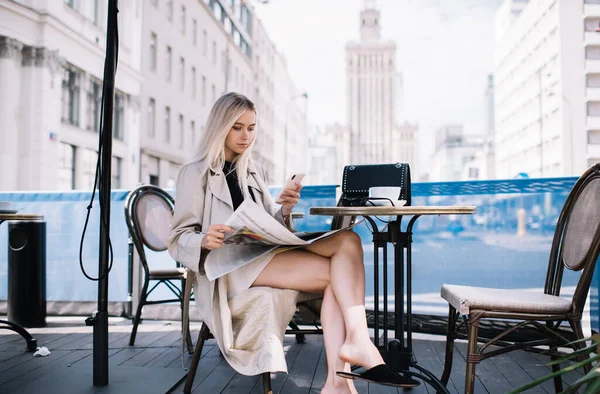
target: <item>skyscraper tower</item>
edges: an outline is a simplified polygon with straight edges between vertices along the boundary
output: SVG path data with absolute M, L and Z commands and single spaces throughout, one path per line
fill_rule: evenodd
M 396 122 L 395 110 L 396 102 L 397 73 L 395 64 L 396 46 L 393 41 L 381 39 L 380 12 L 375 7 L 374 1 L 366 0 L 360 15 L 360 40 L 346 43 L 347 105 L 347 119 L 350 136 L 350 159 L 353 164 L 394 162 L 404 160 L 394 152 L 394 139 L 393 132 Z

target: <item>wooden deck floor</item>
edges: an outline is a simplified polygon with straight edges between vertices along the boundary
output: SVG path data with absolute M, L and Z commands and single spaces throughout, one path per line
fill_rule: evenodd
M 25 351 L 25 341 L 12 331 L 0 330 L 0 393 L 49 393 L 58 391 L 38 391 L 40 385 L 56 384 L 70 371 L 76 372 L 76 367 L 92 370 L 92 328 L 84 326 L 84 318 L 49 317 L 48 327 L 28 330 L 38 341 L 38 346 L 46 346 L 52 353 L 46 357 L 35 357 Z M 149 378 L 161 373 L 169 373 L 175 384 L 186 373 L 182 369 L 180 355 L 180 334 L 178 322 L 145 322 L 140 326 L 135 347 L 127 346 L 132 323 L 127 320 L 111 319 L 109 330 L 109 359 L 111 368 L 123 369 L 135 367 Z M 323 342 L 321 336 L 308 336 L 305 344 L 297 344 L 293 336 L 288 336 L 284 341 L 289 374 L 272 374 L 273 393 L 293 394 L 298 393 L 319 393 L 325 379 Z M 476 393 L 505 393 L 549 372 L 549 368 L 544 365 L 548 358 L 518 351 L 483 361 L 477 368 Z M 209 340 L 205 346 L 194 384 L 194 393 L 206 393 L 259 394 L 263 392 L 260 377 L 249 377 L 237 374 L 222 358 L 214 340 Z M 444 338 L 435 336 L 423 336 L 417 334 L 414 342 L 415 352 L 419 363 L 437 375 L 441 376 L 444 354 Z M 464 391 L 465 343 L 458 343 L 449 389 L 453 393 L 460 393 Z M 404 390 L 361 382 L 357 384 L 358 393 L 400 393 Z M 152 379 L 140 380 L 138 392 L 148 394 L 157 392 L 156 386 L 150 387 Z M 127 389 L 119 390 L 119 381 L 109 383 L 110 390 L 97 391 L 90 389 L 85 392 L 124 392 L 134 394 L 136 390 Z M 554 393 L 552 383 L 548 382 L 530 393 Z M 410 391 L 415 394 L 436 392 L 429 387 L 422 385 Z M 573 381 L 581 375 L 575 372 L 565 378 L 568 383 Z M 193 337 L 196 342 L 199 324 L 192 324 Z M 170 392 L 182 393 L 184 388 L 182 382 Z M 183 363 L 188 366 L 192 357 L 187 355 Z M 64 393 L 73 392 L 66 387 Z M 91 377 L 88 385 L 93 388 Z

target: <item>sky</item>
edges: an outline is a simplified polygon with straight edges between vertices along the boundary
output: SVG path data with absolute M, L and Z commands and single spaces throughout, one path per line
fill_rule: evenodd
M 463 124 L 467 134 L 480 134 L 484 132 L 484 98 L 488 75 L 494 72 L 494 13 L 502 0 L 379 0 L 374 2 L 381 13 L 382 37 L 397 42 L 397 67 L 404 77 L 405 119 L 420 126 L 420 168 L 427 172 L 432 153 L 435 131 L 445 124 Z M 359 39 L 360 12 L 364 4 L 364 0 L 270 0 L 267 4 L 255 3 L 255 9 L 277 50 L 285 56 L 290 74 L 299 89 L 308 92 L 308 121 L 320 127 L 334 123 L 346 124 L 345 44 L 349 41 Z

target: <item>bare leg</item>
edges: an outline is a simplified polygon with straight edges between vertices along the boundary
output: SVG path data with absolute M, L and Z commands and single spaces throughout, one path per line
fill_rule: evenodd
M 342 313 L 346 336 L 338 354 L 340 359 L 349 363 L 362 366 L 368 369 L 383 363 L 380 353 L 371 341 L 369 336 L 364 305 L 365 291 L 365 281 L 362 246 L 359 236 L 349 231 L 342 231 L 331 237 L 316 242 L 308 246 L 303 250 L 290 250 L 276 255 L 257 278 L 252 286 L 266 286 L 299 290 L 309 292 L 324 292 L 329 284 Z
M 323 329 L 323 333 L 328 367 L 327 374 L 327 379 L 325 385 L 322 389 L 321 394 L 336 393 L 357 393 L 353 380 L 344 379 L 337 376 L 335 371 L 343 371 L 350 372 L 350 365 L 339 358 L 338 354 L 345 338 L 345 327 L 342 312 L 330 286 L 328 286 L 325 291 L 321 309 L 321 322 Z

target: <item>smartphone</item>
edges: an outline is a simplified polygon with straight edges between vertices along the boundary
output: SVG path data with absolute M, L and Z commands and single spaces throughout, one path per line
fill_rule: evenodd
M 297 174 L 292 174 L 287 180 L 282 190 L 287 189 L 292 189 L 296 187 L 296 185 L 302 183 L 302 181 L 305 175 L 304 173 L 295 173 Z M 276 202 L 281 202 L 281 193 L 280 191 L 280 195 L 277 197 Z

